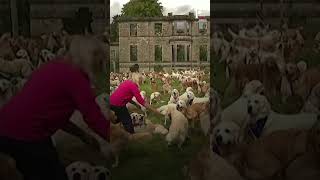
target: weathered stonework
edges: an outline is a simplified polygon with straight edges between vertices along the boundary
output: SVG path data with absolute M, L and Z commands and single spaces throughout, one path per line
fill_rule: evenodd
M 119 55 L 120 71 L 126 71 L 133 64 L 138 63 L 142 69 L 150 70 L 154 69 L 154 65 L 161 65 L 162 67 L 170 69 L 174 67 L 179 68 L 184 68 L 190 66 L 209 65 L 210 39 L 210 21 L 209 17 L 204 17 L 207 21 L 206 25 L 207 27 L 204 33 L 199 32 L 198 24 L 199 20 L 193 17 L 193 13 L 189 15 L 179 16 L 170 16 L 147 18 L 121 18 L 119 24 Z M 178 34 L 174 28 L 174 24 L 178 21 L 183 21 L 189 25 L 189 32 Z M 200 45 L 207 45 L 207 62 L 200 62 Z M 138 61 L 134 62 L 130 60 L 130 45 L 137 45 L 137 57 Z M 162 62 L 155 62 L 155 46 L 159 44 L 162 48 Z M 184 49 L 184 62 L 177 62 L 177 46 L 181 44 Z M 130 24 L 137 24 L 137 36 L 130 36 Z M 155 23 L 162 23 L 162 35 L 156 35 L 155 30 Z M 111 58 L 111 62 L 118 60 Z M 187 46 L 191 47 L 188 53 Z M 189 56 L 189 60 L 187 60 L 187 56 Z

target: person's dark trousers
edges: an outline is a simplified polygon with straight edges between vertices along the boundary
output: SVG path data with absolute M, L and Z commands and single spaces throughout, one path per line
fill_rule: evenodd
M 123 107 L 121 107 L 110 105 L 110 109 L 115 112 L 115 114 L 117 117 L 122 123 L 126 131 L 132 134 L 134 133 L 134 129 L 132 121 L 130 114 L 128 110 L 125 106 Z
M 25 180 L 68 180 L 68 178 L 64 166 L 60 163 L 57 152 L 50 138 L 40 142 L 29 142 L 19 141 L 11 139 L 4 137 L 0 137 L 0 150 L 1 152 L 11 156 L 16 162 L 17 169 L 23 174 Z

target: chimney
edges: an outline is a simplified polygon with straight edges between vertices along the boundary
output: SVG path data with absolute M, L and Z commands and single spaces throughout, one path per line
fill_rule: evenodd
M 169 17 L 173 15 L 173 13 L 171 12 L 169 13 L 168 14 Z

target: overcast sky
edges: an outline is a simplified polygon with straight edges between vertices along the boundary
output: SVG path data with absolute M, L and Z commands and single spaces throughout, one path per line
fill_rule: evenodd
M 194 12 L 198 11 L 198 15 L 205 15 L 209 16 L 210 14 L 210 0 L 159 0 L 164 8 L 164 10 L 163 14 L 165 15 L 169 12 L 173 12 L 173 14 L 179 15 L 183 15 L 189 13 L 190 11 Z M 128 0 L 110 0 L 110 20 L 112 20 L 112 17 L 117 14 L 120 14 L 122 9 L 123 5 L 130 1 Z

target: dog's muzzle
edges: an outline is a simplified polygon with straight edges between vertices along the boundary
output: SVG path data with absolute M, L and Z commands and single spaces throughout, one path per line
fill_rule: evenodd
M 248 106 L 247 111 L 250 115 L 252 112 L 252 106 Z
M 189 105 L 192 105 L 194 99 L 192 99 L 189 101 Z
M 217 135 L 219 136 L 216 136 L 216 141 L 218 145 L 221 145 L 222 144 L 222 140 L 223 140 L 221 135 Z

